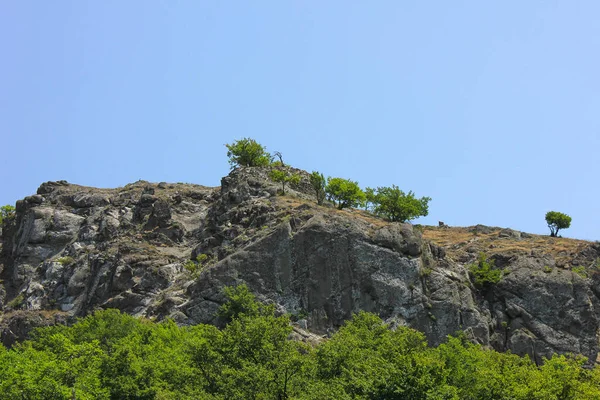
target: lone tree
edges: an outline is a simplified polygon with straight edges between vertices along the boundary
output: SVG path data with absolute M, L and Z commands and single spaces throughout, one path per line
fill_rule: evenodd
M 429 197 L 416 198 L 412 191 L 405 193 L 394 184 L 390 187 L 379 187 L 376 189 L 367 188 L 367 202 L 374 204 L 374 213 L 394 222 L 405 222 L 416 218 L 420 216 L 428 216 L 428 204 L 431 198 Z
M 238 166 L 256 167 L 259 166 L 268 166 L 271 161 L 271 157 L 264 147 L 254 140 L 249 138 L 245 138 L 235 141 L 231 144 L 225 144 L 228 150 L 227 155 L 229 158 L 229 162 L 233 169 Z
M 557 237 L 558 233 L 560 229 L 566 229 L 570 227 L 571 221 L 571 217 L 563 213 L 554 211 L 548 211 L 545 216 L 546 221 L 551 232 L 551 237 Z
M 310 182 L 315 192 L 316 197 L 317 201 L 317 204 L 322 205 L 326 194 L 325 190 L 326 186 L 326 180 L 323 175 L 323 174 L 316 171 L 313 171 L 310 176 Z
M 366 198 L 365 194 L 358 185 L 358 183 L 350 180 L 339 178 L 329 178 L 326 188 L 325 187 L 326 192 L 334 202 L 337 201 L 337 206 L 339 210 L 349 207 L 355 207 L 361 205 L 365 202 Z
M 294 184 L 298 184 L 301 179 L 300 175 L 291 173 L 288 169 L 284 168 L 279 169 L 272 169 L 269 174 L 270 178 L 274 181 L 282 184 L 282 194 L 285 195 L 285 187 L 287 183 Z

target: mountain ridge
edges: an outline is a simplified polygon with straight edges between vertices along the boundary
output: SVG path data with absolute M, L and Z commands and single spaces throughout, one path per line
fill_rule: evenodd
M 59 182 L 43 183 L 35 194 L 17 202 L 15 221 L 5 226 L 2 236 L 0 304 L 2 308 L 2 342 L 9 345 L 25 337 L 29 326 L 66 322 L 100 308 L 116 308 L 134 315 L 157 319 L 170 318 L 180 324 L 219 323 L 215 313 L 224 300 L 222 287 L 244 283 L 264 301 L 275 303 L 279 312 L 289 312 L 301 326 L 319 334 L 328 335 L 358 310 L 373 311 L 392 324 L 411 326 L 425 333 L 430 344 L 441 344 L 447 335 L 463 330 L 472 340 L 499 350 L 530 355 L 537 363 L 557 352 L 583 354 L 592 362 L 598 362 L 600 322 L 600 276 L 597 272 L 600 245 L 591 242 L 538 236 L 507 229 L 479 226 L 465 228 L 433 227 L 388 222 L 359 209 L 342 210 L 316 204 L 306 171 L 293 169 L 302 179 L 289 187 L 286 197 L 278 195 L 279 186 L 268 178 L 269 167 L 234 169 L 217 187 L 139 181 L 116 189 L 99 189 Z M 469 271 L 481 251 L 505 272 L 499 283 L 477 288 Z

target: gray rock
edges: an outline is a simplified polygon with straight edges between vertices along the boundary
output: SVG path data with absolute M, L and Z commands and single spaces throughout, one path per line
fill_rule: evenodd
M 506 229 L 501 230 L 498 235 L 498 237 L 503 238 L 511 238 L 520 239 L 521 237 L 521 232 L 506 228 Z
M 478 249 L 473 243 L 462 243 L 465 258 L 452 259 L 453 246 L 441 247 L 425 240 L 410 224 L 386 223 L 355 211 L 339 212 L 328 206 L 316 206 L 306 171 L 297 171 L 302 177 L 300 184 L 291 186 L 287 197 L 275 196 L 278 187 L 268 179 L 268 168 L 239 168 L 223 179 L 221 189 L 185 184 L 156 184 L 140 181 L 118 189 L 93 189 L 61 182 L 46 182 L 38 190 L 38 194 L 18 202 L 14 226 L 6 227 L 2 237 L 0 303 L 3 307 L 22 294 L 21 313 L 38 313 L 38 309 L 79 317 L 99 308 L 116 307 L 131 314 L 160 318 L 172 317 L 178 324 L 219 323 L 216 312 L 225 300 L 222 289 L 226 286 L 246 283 L 260 300 L 274 303 L 278 311 L 304 316 L 293 330 L 297 339 L 318 342 L 320 337 L 304 332 L 307 327 L 320 335 L 329 335 L 360 309 L 376 313 L 394 326 L 409 326 L 423 331 L 431 344 L 443 343 L 447 335 L 463 330 L 473 340 L 496 349 L 530 355 L 536 362 L 555 353 L 580 353 L 595 361 L 598 354 L 597 333 L 600 329 L 600 274 L 590 274 L 588 280 L 556 266 L 569 264 L 590 267 L 600 255 L 600 245 L 591 244 L 572 256 L 556 259 L 535 249 L 528 255 L 504 254 L 496 249 L 490 255 L 497 266 L 509 272 L 498 284 L 474 289 L 465 266 L 477 256 L 468 252 L 468 246 Z M 528 239 L 525 233 L 479 225 L 468 229 L 478 234 L 500 236 L 502 240 Z M 181 267 L 188 260 L 202 256 L 195 274 Z M 59 263 L 60 257 L 72 257 L 73 263 Z M 548 265 L 553 273 L 543 272 Z

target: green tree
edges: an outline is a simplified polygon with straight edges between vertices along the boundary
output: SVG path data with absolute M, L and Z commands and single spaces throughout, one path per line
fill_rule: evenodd
M 340 398 L 381 399 L 455 399 L 450 388 L 445 383 L 447 373 L 442 362 L 432 349 L 428 348 L 423 334 L 407 327 L 399 327 L 393 330 L 376 315 L 364 312 L 360 312 L 335 333 L 330 340 L 320 345 L 316 351 L 317 379 L 327 382 L 327 386 L 337 387 L 341 392 Z
M 545 216 L 546 221 L 551 232 L 551 237 L 557 237 L 558 233 L 560 229 L 566 229 L 570 227 L 571 221 L 571 217 L 563 213 L 554 211 L 548 211 Z
M 228 150 L 227 155 L 229 158 L 229 162 L 233 169 L 238 166 L 256 167 L 259 166 L 268 166 L 271 161 L 271 157 L 264 147 L 254 140 L 249 138 L 244 138 L 235 141 L 231 144 L 225 144 Z
M 316 197 L 317 201 L 317 204 L 322 205 L 326 194 L 325 190 L 326 186 L 326 180 L 322 173 L 320 173 L 317 171 L 313 171 L 310 176 L 310 182 L 312 187 L 315 192 Z
M 5 205 L 0 207 L 0 226 L 5 221 L 11 220 L 15 215 L 15 207 L 14 207 L 10 205 Z
M 234 318 L 239 318 L 242 314 L 248 316 L 257 316 L 262 314 L 262 304 L 256 301 L 255 295 L 250 291 L 246 284 L 239 284 L 241 285 L 225 287 L 224 292 L 227 302 L 223 304 L 219 310 L 219 316 L 227 322 L 231 322 Z
M 329 178 L 325 191 L 335 203 L 337 200 L 337 206 L 339 210 L 349 207 L 356 207 L 364 203 L 366 199 L 366 195 L 360 188 L 357 182 L 341 178 Z
M 366 199 L 364 203 L 364 207 L 366 211 L 369 211 L 372 206 L 373 208 L 376 192 L 375 194 L 375 189 L 368 187 L 366 187 L 364 192 L 365 192 Z
M 300 175 L 291 173 L 288 168 L 283 167 L 279 168 L 275 168 L 270 171 L 269 176 L 274 182 L 281 183 L 282 187 L 282 194 L 285 195 L 285 190 L 286 184 L 298 184 L 301 179 Z
M 374 204 L 374 213 L 395 222 L 403 222 L 414 219 L 420 216 L 428 216 L 428 204 L 431 198 L 429 197 L 416 198 L 412 191 L 405 193 L 394 184 L 390 187 L 379 187 L 375 190 L 368 188 L 368 192 L 367 201 Z

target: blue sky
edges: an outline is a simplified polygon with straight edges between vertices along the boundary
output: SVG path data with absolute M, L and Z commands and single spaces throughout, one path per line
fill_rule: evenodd
M 479 223 L 547 234 L 544 216 L 551 209 L 572 215 L 573 223 L 563 236 L 600 240 L 600 216 L 598 212 L 600 159 L 600 3 L 593 1 L 414 2 L 302 1 L 78 1 L 5 1 L 0 4 L 0 149 L 0 204 L 9 204 L 34 192 L 43 181 L 63 179 L 88 186 L 117 187 L 137 180 L 187 182 L 216 186 L 229 171 L 224 144 L 243 137 L 253 137 L 272 151 L 282 151 L 285 161 L 299 168 L 357 180 L 361 186 L 396 186 L 432 198 L 429 215 L 416 223 L 467 226 Z

